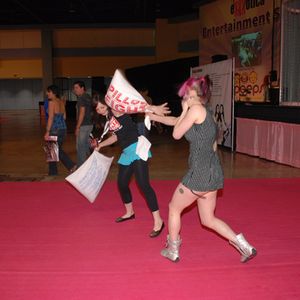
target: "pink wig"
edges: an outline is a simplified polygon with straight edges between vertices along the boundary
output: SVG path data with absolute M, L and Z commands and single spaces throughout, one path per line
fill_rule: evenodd
M 178 92 L 178 96 L 182 97 L 191 89 L 195 90 L 199 96 L 207 98 L 210 96 L 210 91 L 212 83 L 208 75 L 204 76 L 198 77 L 191 77 L 184 82 L 181 86 Z

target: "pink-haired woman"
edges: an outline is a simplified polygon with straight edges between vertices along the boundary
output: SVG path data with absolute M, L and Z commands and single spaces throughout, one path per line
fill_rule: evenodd
M 207 227 L 215 231 L 229 241 L 241 254 L 241 262 L 246 262 L 257 254 L 256 249 L 247 242 L 242 233 L 237 235 L 226 223 L 216 217 L 214 213 L 216 207 L 217 191 L 223 187 L 224 178 L 222 168 L 218 157 L 216 140 L 217 132 L 217 127 L 211 112 L 207 107 L 211 92 L 212 83 L 209 76 L 197 78 L 190 78 L 183 84 L 179 90 L 178 95 L 183 98 L 182 103 L 182 112 L 179 117 L 165 116 L 160 116 L 153 114 L 149 114 L 150 119 L 170 126 L 174 126 L 173 135 L 174 139 L 181 139 L 184 135 L 190 144 L 189 165 L 189 169 L 177 187 L 169 204 L 169 214 L 168 225 L 169 233 L 167 240 L 166 248 L 160 252 L 163 256 L 175 262 L 179 260 L 179 249 L 182 241 L 180 237 L 181 221 L 181 212 L 197 200 L 198 209 L 202 224 Z

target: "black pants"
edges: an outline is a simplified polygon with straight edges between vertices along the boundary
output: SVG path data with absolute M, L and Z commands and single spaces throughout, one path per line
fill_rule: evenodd
M 150 184 L 149 179 L 148 163 L 142 160 L 136 160 L 131 164 L 127 166 L 123 165 L 119 165 L 118 181 L 118 185 L 121 196 L 124 203 L 127 204 L 132 202 L 132 197 L 131 192 L 129 188 L 129 183 L 132 176 L 134 173 L 139 188 L 140 188 L 144 195 L 146 199 L 148 206 L 152 212 L 159 210 L 156 195 L 153 189 Z

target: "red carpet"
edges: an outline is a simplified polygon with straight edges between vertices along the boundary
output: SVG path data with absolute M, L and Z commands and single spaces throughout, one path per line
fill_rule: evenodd
M 24 299 L 37 300 L 58 300 L 131 299 L 278 299 L 300 299 L 300 228 L 299 223 L 300 199 L 299 194 L 300 179 L 237 179 L 226 180 L 224 192 L 219 197 L 217 215 L 226 221 L 237 231 L 241 230 L 258 250 L 258 257 L 244 265 L 239 262 L 239 254 L 224 240 L 200 226 L 196 206 L 183 216 L 181 261 L 177 264 L 172 263 L 161 257 L 159 253 L 164 244 L 167 231 L 155 239 L 149 239 L 148 234 L 152 228 L 152 219 L 143 199 L 132 183 L 136 215 L 136 220 L 118 224 L 113 219 L 123 213 L 123 207 L 117 191 L 115 182 L 106 182 L 95 203 L 91 204 L 66 182 L 36 182 L 0 183 L 0 300 Z M 157 192 L 163 216 L 166 220 L 168 202 L 177 183 L 173 181 L 153 181 L 153 186 Z

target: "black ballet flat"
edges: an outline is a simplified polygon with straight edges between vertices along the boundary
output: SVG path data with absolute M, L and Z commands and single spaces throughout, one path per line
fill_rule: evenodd
M 115 221 L 117 223 L 118 223 L 130 220 L 135 219 L 135 214 L 134 214 L 129 217 L 124 217 L 126 218 L 122 217 L 118 217 Z
M 164 222 L 163 222 L 160 229 L 156 231 L 155 230 L 151 230 L 153 231 L 148 235 L 152 238 L 159 236 L 162 231 L 163 230 L 165 226 Z

